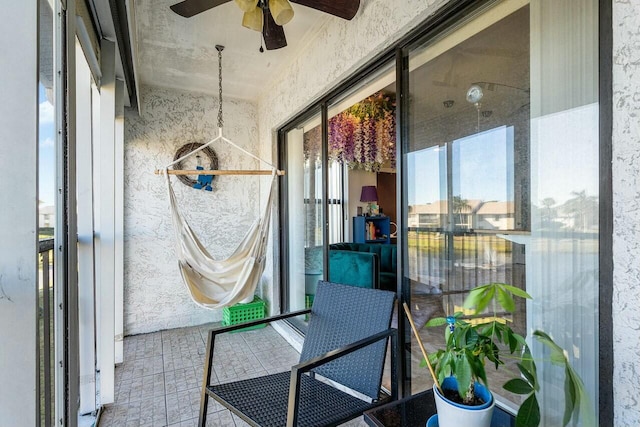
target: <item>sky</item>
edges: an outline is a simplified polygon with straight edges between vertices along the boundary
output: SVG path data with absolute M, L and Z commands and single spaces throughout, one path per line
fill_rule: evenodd
M 558 206 L 574 198 L 577 193 L 584 192 L 588 196 L 599 196 L 599 182 L 598 103 L 593 103 L 531 119 L 530 158 L 530 196 L 532 205 L 541 205 L 544 199 L 553 199 L 554 205 Z M 514 201 L 513 127 L 503 126 L 453 141 L 452 177 L 453 183 L 453 196 L 461 196 L 464 200 L 505 201 Z M 425 204 L 447 199 L 446 152 L 444 146 L 435 146 L 408 154 L 408 205 Z
M 452 152 L 452 174 L 453 196 L 460 196 L 466 200 L 502 201 L 513 200 L 513 128 L 504 126 L 486 131 L 453 141 Z M 447 199 L 446 150 L 444 146 L 435 146 L 408 154 L 408 199 L 409 205 L 425 204 Z
M 38 92 L 39 94 L 39 200 L 43 202 L 43 205 L 53 205 L 55 198 L 55 145 L 54 110 L 53 106 L 47 99 L 44 87 L 40 83 Z

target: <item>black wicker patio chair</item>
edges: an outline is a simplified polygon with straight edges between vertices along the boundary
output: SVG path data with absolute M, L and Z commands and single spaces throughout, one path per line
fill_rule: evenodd
M 336 426 L 359 416 L 366 410 L 388 402 L 397 398 L 397 331 L 390 327 L 395 298 L 395 293 L 381 290 L 361 288 L 320 281 L 312 308 L 223 328 L 209 331 L 207 347 L 198 426 L 205 426 L 208 398 L 212 397 L 252 426 L 273 427 L 307 426 L 311 427 Z M 311 313 L 308 327 L 299 362 L 290 371 L 218 385 L 210 384 L 215 341 L 217 335 L 249 326 L 301 315 Z M 391 390 L 388 394 L 380 388 L 389 338 L 391 342 Z M 331 381 L 342 385 L 342 390 L 333 386 Z M 358 393 L 343 391 L 345 387 Z

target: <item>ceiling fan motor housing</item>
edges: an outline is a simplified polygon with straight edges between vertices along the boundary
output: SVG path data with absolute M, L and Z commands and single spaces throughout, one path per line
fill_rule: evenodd
M 343 19 L 350 20 L 355 16 L 359 8 L 360 0 L 233 0 L 244 13 L 242 21 L 243 27 L 262 32 L 267 50 L 273 50 L 287 46 L 284 30 L 282 26 L 291 21 L 295 13 L 290 3 L 295 3 L 339 17 Z M 232 0 L 185 0 L 170 7 L 175 13 L 186 18 L 191 17 L 220 5 L 227 3 Z

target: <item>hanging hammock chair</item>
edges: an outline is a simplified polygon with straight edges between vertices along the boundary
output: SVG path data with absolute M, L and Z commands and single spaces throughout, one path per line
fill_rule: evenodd
M 227 259 L 215 260 L 209 253 L 179 210 L 174 192 L 168 174 L 166 174 L 171 213 L 176 242 L 176 253 L 179 269 L 185 286 L 194 302 L 203 307 L 213 309 L 225 307 L 238 303 L 247 303 L 253 300 L 255 290 L 265 269 L 265 256 L 270 225 L 272 197 L 276 174 L 274 168 L 270 182 L 266 205 L 260 218 L 253 223 L 239 245 Z
M 176 253 L 180 273 L 186 288 L 195 303 L 205 308 L 214 309 L 226 307 L 239 303 L 247 303 L 253 300 L 255 290 L 265 269 L 265 256 L 271 216 L 271 207 L 276 176 L 285 174 L 268 162 L 254 155 L 223 136 L 222 101 L 222 54 L 223 46 L 217 45 L 219 65 L 219 89 L 218 136 L 169 164 L 163 170 L 156 170 L 156 174 L 165 174 L 176 243 Z M 267 200 L 263 213 L 252 225 L 234 252 L 227 259 L 217 260 L 211 256 L 179 210 L 169 175 L 271 175 Z M 169 168 L 180 163 L 185 159 L 205 149 L 216 141 L 223 141 L 253 158 L 270 166 L 270 170 L 223 171 L 213 170 L 174 170 Z

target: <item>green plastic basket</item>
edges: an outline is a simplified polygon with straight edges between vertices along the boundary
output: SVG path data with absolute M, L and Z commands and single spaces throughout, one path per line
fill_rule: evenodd
M 223 316 L 222 325 L 225 326 L 235 325 L 251 321 L 265 318 L 265 302 L 255 295 L 253 302 L 242 304 L 236 304 L 232 306 L 223 308 Z M 233 332 L 252 330 L 262 328 L 264 328 L 267 324 L 262 324 L 241 329 Z
M 305 308 L 307 309 L 311 308 L 314 300 L 315 295 L 313 294 L 305 294 Z

